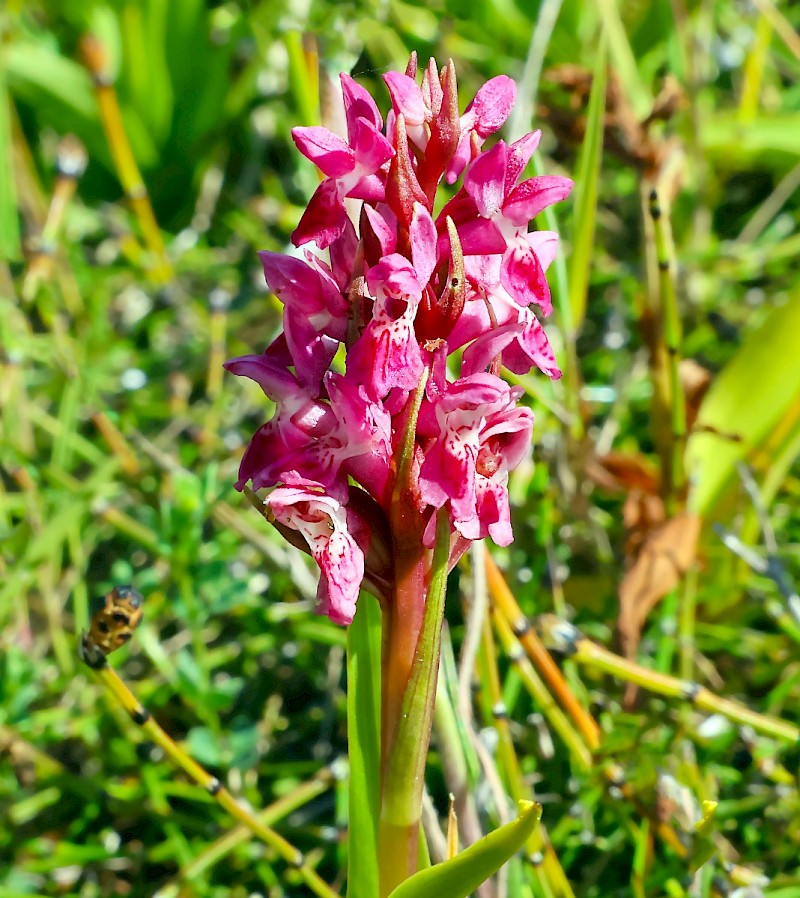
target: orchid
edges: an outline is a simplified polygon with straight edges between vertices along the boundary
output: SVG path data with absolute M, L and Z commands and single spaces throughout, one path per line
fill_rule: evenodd
M 512 541 L 508 476 L 529 451 L 534 414 L 519 404 L 522 389 L 510 387 L 500 376 L 504 367 L 521 374 L 536 366 L 553 379 L 561 375 L 540 318 L 552 311 L 545 271 L 557 251 L 557 234 L 529 229 L 529 220 L 570 193 L 571 180 L 553 175 L 520 179 L 541 135 L 533 131 L 510 145 L 501 140 L 483 151 L 484 141 L 501 127 L 513 107 L 516 85 L 504 75 L 483 86 L 462 116 L 458 112 L 455 69 L 451 61 L 440 73 L 432 60 L 418 81 L 414 56 L 405 72 L 384 75 L 393 102 L 385 123 L 373 99 L 351 77 L 341 75 L 347 139 L 319 126 L 292 131 L 299 150 L 325 175 L 291 239 L 296 246 L 317 245 L 302 258 L 261 253 L 267 284 L 284 305 L 283 333 L 262 353 L 228 361 L 228 370 L 256 381 L 276 406 L 275 415 L 254 436 L 242 460 L 237 488 L 267 489 L 266 512 L 282 532 L 306 548 L 320 568 L 319 611 L 342 625 L 353 621 L 361 588 L 376 594 L 384 613 L 382 819 L 393 834 L 401 817 L 411 859 L 418 829 L 419 775 L 410 786 L 399 773 L 428 746 L 431 684 L 422 699 L 415 750 L 404 753 L 408 696 L 419 665 L 438 666 L 438 656 L 420 659 L 422 634 L 441 626 L 442 578 L 472 542 L 490 536 L 501 546 Z M 434 218 L 438 189 L 463 175 L 462 184 Z M 407 875 L 414 862 L 388 872 L 385 892 Z M 343 350 L 344 371 L 332 371 L 332 362 Z M 439 621 L 428 622 L 435 604 Z

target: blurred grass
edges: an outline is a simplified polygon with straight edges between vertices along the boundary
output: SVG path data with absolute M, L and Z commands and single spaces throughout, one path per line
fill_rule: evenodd
M 407 52 L 456 58 L 463 102 L 492 74 L 522 75 L 540 7 L 510 0 L 315 4 L 291 11 L 275 0 L 207 5 L 198 0 L 89 2 L 17 1 L 0 13 L 0 896 L 150 896 L 163 885 L 199 897 L 301 894 L 300 882 L 260 846 L 247 841 L 182 883 L 181 876 L 233 824 L 136 736 L 76 660 L 75 635 L 87 622 L 89 600 L 118 582 L 133 582 L 147 596 L 145 625 L 118 665 L 162 725 L 241 797 L 265 807 L 345 752 L 344 632 L 311 615 L 315 579 L 304 558 L 279 540 L 231 489 L 244 442 L 269 412 L 258 388 L 216 379 L 219 358 L 265 347 L 280 322 L 280 305 L 263 291 L 256 249 L 283 249 L 317 178 L 294 154 L 288 129 L 316 115 L 312 36 L 326 77 L 350 70 L 386 100 L 380 73 L 404 65 Z M 696 507 L 758 545 L 763 537 L 732 463 L 743 458 L 756 472 L 784 574 L 800 581 L 797 343 L 800 126 L 800 60 L 787 30 L 800 26 L 800 11 L 791 4 L 583 3 L 564 0 L 539 69 L 534 122 L 545 131 L 538 166 L 578 177 L 584 107 L 552 72 L 554 66 L 592 67 L 602 26 L 608 37 L 610 70 L 640 123 L 671 73 L 682 93 L 672 117 L 651 127 L 654 140 L 675 149 L 677 188 L 671 210 L 683 354 L 716 373 L 687 456 Z M 798 751 L 645 693 L 634 710 L 622 710 L 623 683 L 565 665 L 566 682 L 602 727 L 601 756 L 621 765 L 632 799 L 608 790 L 600 761 L 588 772 L 549 729 L 514 666 L 501 656 L 496 662 L 510 719 L 496 764 L 515 747 L 521 778 L 539 794 L 550 839 L 577 896 L 686 895 L 687 861 L 653 837 L 652 809 L 686 835 L 679 800 L 663 797 L 670 777 L 682 801 L 719 800 L 714 825 L 744 874 L 712 859 L 693 894 L 764 872 L 768 893 L 788 897 L 800 889 Z M 589 145 L 600 175 L 584 204 L 555 209 L 568 265 L 559 264 L 561 301 L 585 289 L 573 276 L 577 249 L 591 262 L 576 363 L 559 386 L 536 379 L 536 467 L 519 471 L 512 484 L 517 542 L 497 555 L 525 612 L 568 612 L 594 640 L 613 644 L 625 544 L 620 497 L 592 487 L 584 471 L 587 456 L 613 448 L 658 457 L 642 316 L 647 280 L 640 188 L 643 174 L 607 132 L 605 146 Z M 781 599 L 775 582 L 752 573 L 705 527 L 693 587 L 667 600 L 645 627 L 639 659 L 677 675 L 678 654 L 713 691 L 797 722 L 800 680 L 797 645 L 768 612 Z M 173 278 L 156 285 L 140 221 L 127 204 L 78 45 L 88 30 L 103 43 L 126 134 L 164 236 Z M 276 825 L 338 888 L 347 865 L 342 830 L 346 794 L 321 793 Z M 71 133 L 86 147 L 89 162 L 51 247 L 39 241 L 56 187 L 61 139 Z M 541 894 L 531 864 L 524 860 L 512 871 L 521 895 Z M 490 788 L 479 781 L 474 795 L 484 826 L 497 825 Z M 479 726 L 492 730 L 489 673 L 483 673 Z M 458 647 L 463 625 L 455 584 L 447 615 Z M 23 295 L 23 284 L 44 249 L 50 271 Z M 430 785 L 441 812 L 447 807 L 441 772 L 434 759 Z M 694 640 L 673 652 L 680 614 L 682 637 Z

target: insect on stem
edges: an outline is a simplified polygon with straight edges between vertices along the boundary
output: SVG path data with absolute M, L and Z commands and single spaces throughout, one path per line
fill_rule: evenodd
M 106 595 L 102 605 L 92 617 L 89 630 L 82 633 L 79 648 L 80 659 L 94 671 L 117 702 L 131 718 L 179 767 L 211 796 L 232 816 L 273 849 L 287 864 L 296 869 L 301 879 L 318 898 L 341 898 L 314 870 L 301 852 L 275 831 L 266 825 L 247 807 L 236 799 L 217 778 L 211 775 L 171 738 L 152 717 L 115 670 L 109 666 L 107 656 L 129 641 L 143 617 L 143 599 L 140 593 L 131 586 L 118 586 Z

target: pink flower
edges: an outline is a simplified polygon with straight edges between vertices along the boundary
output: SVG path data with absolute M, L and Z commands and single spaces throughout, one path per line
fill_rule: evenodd
M 325 494 L 321 484 L 299 479 L 290 486 L 279 486 L 271 492 L 265 503 L 271 510 L 277 521 L 290 529 L 298 531 L 308 544 L 311 554 L 321 570 L 318 592 L 318 612 L 326 615 L 335 623 L 350 624 L 355 613 L 356 602 L 364 575 L 364 553 L 348 530 L 346 509 L 338 502 Z
M 465 174 L 463 190 L 443 209 L 442 216 L 449 214 L 458 226 L 465 254 L 469 255 L 481 250 L 481 241 L 485 241 L 488 234 L 497 234 L 505 243 L 498 274 L 499 282 L 511 298 L 522 308 L 535 301 L 546 315 L 552 311 L 549 291 L 542 264 L 533 247 L 527 229 L 529 221 L 550 205 L 565 198 L 572 189 L 572 181 L 563 177 L 541 176 L 516 183 L 540 139 L 540 132 L 533 132 L 510 146 L 501 141 L 474 160 Z M 492 288 L 496 283 L 481 281 L 482 286 Z
M 345 196 L 374 201 L 383 199 L 384 184 L 375 174 L 395 154 L 392 145 L 381 133 L 382 119 L 371 96 L 350 77 L 342 73 L 341 79 L 348 133 L 347 142 L 323 126 L 299 127 L 292 130 L 292 136 L 298 148 L 304 155 L 318 166 L 327 177 L 318 187 L 292 237 L 294 244 L 298 246 L 314 240 L 321 249 L 328 247 L 344 230 L 347 218 L 344 203 Z
M 479 90 L 461 118 L 461 134 L 458 147 L 448 169 L 446 181 L 450 184 L 454 183 L 470 160 L 472 145 L 480 148 L 488 136 L 498 130 L 508 117 L 514 105 L 516 97 L 516 86 L 513 80 L 506 76 L 497 76 L 489 81 Z
M 529 409 L 516 406 L 522 388 L 511 388 L 499 378 L 490 374 L 473 374 L 451 384 L 439 384 L 437 396 L 422 407 L 418 424 L 418 432 L 430 438 L 421 467 L 419 480 L 422 498 L 436 509 L 449 503 L 453 526 L 467 539 L 477 539 L 489 535 L 500 538 L 502 545 L 510 535 L 507 501 L 503 503 L 500 495 L 506 488 L 508 471 L 519 463 L 529 449 L 533 418 Z
M 553 379 L 560 379 L 561 372 L 543 326 L 531 308 L 520 308 L 502 284 L 499 272 L 502 261 L 499 257 L 470 256 L 465 259 L 467 272 L 473 288 L 468 305 L 456 331 L 450 338 L 452 349 L 470 343 L 464 354 L 465 374 L 483 370 L 501 353 L 504 366 L 514 373 L 525 374 L 534 366 Z M 543 277 L 557 250 L 558 238 L 554 232 L 538 231 L 527 235 L 527 242 L 540 264 Z M 491 306 L 494 322 L 487 307 L 487 302 Z
M 421 352 L 414 331 L 414 319 L 421 299 L 422 289 L 412 264 L 400 254 L 392 254 L 383 259 L 368 271 L 367 286 L 375 298 L 371 322 L 351 351 L 348 362 L 348 373 L 363 383 L 368 395 L 374 400 L 382 399 L 393 388 L 409 391 L 418 383 L 424 367 Z
M 268 286 L 284 304 L 284 331 L 298 380 L 307 388 L 318 389 L 339 345 L 345 334 L 347 321 L 347 303 L 330 273 L 319 261 L 309 255 L 308 263 L 295 258 L 271 252 L 264 251 L 259 253 Z
M 503 546 L 512 540 L 508 487 L 509 473 L 529 451 L 534 414 L 519 404 L 522 388 L 512 388 L 497 375 L 504 368 L 526 374 L 534 365 L 554 379 L 561 373 L 540 319 L 552 310 L 545 271 L 556 253 L 557 234 L 527 230 L 531 219 L 569 193 L 572 181 L 552 175 L 519 180 L 541 136 L 534 131 L 509 146 L 501 140 L 484 152 L 481 146 L 506 120 L 515 100 L 515 84 L 504 75 L 487 82 L 460 116 L 453 62 L 439 70 L 432 59 L 417 84 L 414 57 L 406 72 L 384 76 L 393 103 L 385 124 L 370 94 L 345 74 L 341 79 L 348 140 L 320 127 L 294 129 L 295 144 L 325 175 L 291 239 L 297 245 L 314 241 L 324 255 L 306 252 L 304 260 L 269 252 L 261 254 L 267 284 L 284 305 L 282 334 L 260 355 L 246 355 L 226 363 L 229 371 L 255 380 L 275 405 L 274 415 L 255 434 L 242 459 L 237 486 L 271 490 L 265 500 L 284 536 L 295 530 L 320 567 L 319 610 L 338 623 L 350 622 L 361 585 L 421 620 L 419 601 L 423 603 L 438 509 L 446 509 L 451 529 L 451 563 L 455 563 L 471 541 L 489 536 Z M 464 174 L 462 186 L 434 220 L 439 185 Z
M 262 355 L 241 356 L 226 363 L 226 368 L 235 374 L 248 377 L 257 382 L 277 406 L 275 415 L 256 432 L 242 459 L 237 488 L 252 480 L 254 490 L 303 476 L 325 486 L 329 494 L 343 502 L 347 501 L 347 475 L 353 475 L 374 497 L 382 496 L 385 489 L 391 452 L 391 420 L 382 407 L 369 399 L 363 386 L 355 381 L 330 373 L 326 376 L 322 398 L 317 398 L 303 387 L 289 369 L 291 359 L 282 336 Z
M 289 369 L 293 362 L 284 336 L 280 336 L 262 355 L 247 355 L 228 361 L 225 366 L 230 372 L 253 379 L 276 405 L 275 415 L 256 432 L 242 459 L 237 486 L 240 490 L 248 481 L 252 481 L 254 489 L 273 486 L 291 473 L 306 467 L 309 448 L 336 426 L 335 417 L 329 405 L 316 398 L 317 389 L 309 392 Z

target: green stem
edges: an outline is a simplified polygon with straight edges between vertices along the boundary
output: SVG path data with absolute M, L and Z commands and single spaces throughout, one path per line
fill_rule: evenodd
M 649 211 L 653 223 L 660 301 L 660 330 L 667 368 L 666 390 L 671 428 L 668 445 L 667 464 L 662 474 L 662 478 L 668 509 L 674 513 L 676 501 L 680 496 L 685 485 L 684 457 L 686 434 L 686 415 L 684 391 L 680 379 L 680 349 L 682 338 L 682 330 L 672 272 L 672 247 L 671 230 L 665 209 L 660 206 L 658 191 L 654 187 L 649 194 Z
M 441 646 L 441 632 L 444 610 L 450 541 L 449 520 L 446 510 L 438 513 L 435 546 L 419 636 L 416 643 L 410 675 L 403 691 L 396 726 L 383 730 L 388 739 L 382 746 L 384 759 L 379 837 L 380 898 L 386 898 L 397 885 L 417 871 L 418 843 L 425 767 L 432 723 Z M 390 640 L 384 646 L 384 664 L 391 659 L 395 647 Z M 421 595 L 417 594 L 417 602 L 421 604 Z
M 428 376 L 426 369 L 412 399 L 402 445 L 400 449 L 391 504 L 391 524 L 394 547 L 395 588 L 391 601 L 385 609 L 383 629 L 382 690 L 381 713 L 382 772 L 388 762 L 388 747 L 393 743 L 403 699 L 411 674 L 422 622 L 429 554 L 423 547 L 420 515 L 415 510 L 417 505 L 412 474 L 417 420 Z

